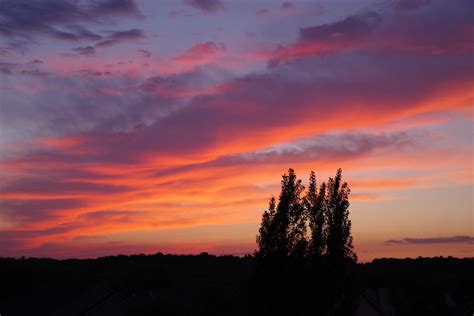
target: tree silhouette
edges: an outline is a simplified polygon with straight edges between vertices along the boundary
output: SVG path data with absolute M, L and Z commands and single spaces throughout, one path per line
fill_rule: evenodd
M 277 204 L 274 197 L 270 198 L 269 209 L 263 213 L 261 225 L 257 238 L 258 250 L 255 255 L 260 258 L 270 257 L 279 258 L 285 257 L 302 258 L 309 257 L 314 259 L 326 256 L 332 261 L 342 262 L 347 260 L 357 262 L 357 257 L 354 251 L 351 233 L 351 222 L 349 218 L 349 199 L 350 189 L 347 183 L 342 181 L 342 170 L 338 169 L 334 178 L 329 178 L 327 185 L 323 182 L 318 189 L 315 171 L 310 172 L 309 185 L 306 194 L 302 197 L 305 188 L 293 169 L 289 169 L 287 174 L 282 175 L 281 190 Z M 310 228 L 310 237 L 308 242 L 307 229 L 308 223 Z
M 349 211 L 348 209 L 350 204 L 348 198 L 350 193 L 350 189 L 347 183 L 342 181 L 342 169 L 338 169 L 335 178 L 329 178 L 326 199 L 326 210 L 327 224 L 326 228 L 327 242 L 327 254 L 330 259 L 338 261 L 348 259 L 354 261 L 358 260 L 353 248 L 353 239 L 351 235 L 351 221 L 349 218 Z
M 316 177 L 315 172 L 311 171 L 310 175 L 308 191 L 305 197 L 305 206 L 307 211 L 311 233 L 311 238 L 309 250 L 309 255 L 314 258 L 317 258 L 322 256 L 325 250 L 326 242 L 325 230 L 326 218 L 325 220 L 326 212 L 326 205 L 325 201 L 326 197 L 326 184 L 323 182 L 320 187 L 318 192 Z
M 257 238 L 257 242 L 259 246 L 257 253 L 257 257 L 290 257 L 303 258 L 306 252 L 308 242 L 306 238 L 306 234 L 307 230 L 306 225 L 305 210 L 302 195 L 304 188 L 300 179 L 297 179 L 294 169 L 289 169 L 287 174 L 282 175 L 281 188 L 278 205 L 275 210 L 275 201 L 273 197 L 270 201 L 270 205 L 269 210 L 264 212 L 260 229 Z
M 274 230 L 275 226 L 273 220 L 275 216 L 276 209 L 276 202 L 274 197 L 272 196 L 269 202 L 269 209 L 263 213 L 262 218 L 261 226 L 259 230 L 259 234 L 257 237 L 257 242 L 259 250 L 256 254 L 261 257 L 266 257 L 270 256 L 275 253 L 275 248 L 273 240 L 275 234 Z

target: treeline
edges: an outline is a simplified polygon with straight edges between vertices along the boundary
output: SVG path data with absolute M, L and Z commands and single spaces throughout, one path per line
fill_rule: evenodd
M 307 258 L 315 262 L 319 262 L 324 258 L 332 262 L 358 261 L 353 246 L 353 239 L 351 235 L 351 222 L 349 218 L 349 199 L 350 189 L 347 183 L 342 181 L 342 170 L 338 169 L 334 178 L 330 177 L 327 182 L 323 182 L 318 186 L 315 171 L 310 172 L 309 185 L 307 191 L 293 169 L 289 169 L 287 173 L 282 176 L 281 185 L 281 191 L 277 202 L 275 197 L 271 196 L 268 210 L 263 213 L 261 224 L 257 238 L 258 249 L 255 257 L 264 260 L 270 259 L 279 260 L 286 258 L 300 259 Z
M 202 255 L 165 255 L 158 253 L 151 255 L 116 256 L 82 260 L 24 259 L 0 258 L 0 314 L 9 316 L 42 315 L 78 316 L 83 315 L 144 316 L 151 315 L 283 315 L 347 315 L 374 315 L 370 313 L 356 313 L 343 307 L 352 305 L 350 300 L 337 299 L 336 295 L 329 294 L 333 280 L 329 278 L 315 280 L 309 270 L 299 265 L 297 270 L 288 270 L 286 275 L 276 274 L 274 269 L 262 274 L 268 278 L 259 277 L 263 270 L 253 255 L 243 257 Z M 364 303 L 364 292 L 371 288 L 388 288 L 395 315 L 413 316 L 426 315 L 472 315 L 474 304 L 474 259 L 440 258 L 419 258 L 415 259 L 378 259 L 370 263 L 355 265 L 355 272 L 359 279 L 356 290 L 354 309 Z M 287 277 L 289 287 L 274 286 L 282 283 L 282 277 Z M 330 308 L 330 301 L 338 302 L 334 307 Z

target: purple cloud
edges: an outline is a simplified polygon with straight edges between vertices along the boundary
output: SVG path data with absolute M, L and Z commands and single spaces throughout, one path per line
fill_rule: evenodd
M 48 75 L 48 72 L 41 70 L 41 65 L 44 63 L 40 60 L 36 59 L 26 63 L 10 63 L 0 62 L 0 73 L 7 75 L 14 75 L 16 74 L 32 76 L 38 76 L 42 77 Z
M 381 21 L 381 16 L 375 12 L 369 12 L 364 14 L 350 16 L 341 21 L 330 24 L 326 24 L 318 26 L 304 28 L 300 30 L 300 39 L 304 42 L 317 42 L 322 43 L 326 42 L 337 41 L 341 38 L 344 40 L 358 41 L 368 36 Z
M 281 4 L 280 9 L 283 11 L 289 11 L 294 10 L 296 9 L 295 5 L 292 2 L 286 1 Z
M 138 52 L 141 53 L 144 58 L 149 58 L 153 55 L 152 54 L 150 51 L 142 49 L 139 49 Z
M 413 10 L 421 8 L 421 7 L 429 5 L 431 2 L 431 0 L 399 0 L 394 3 L 396 10 Z
M 431 56 L 420 59 L 411 55 L 383 56 L 371 56 L 369 66 L 366 55 L 358 54 L 344 58 L 334 55 L 323 60 L 314 57 L 273 68 L 266 76 L 249 76 L 229 81 L 214 93 L 201 95 L 190 93 L 191 98 L 181 99 L 199 86 L 202 76 L 195 74 L 152 78 L 143 83 L 114 81 L 116 86 L 123 84 L 122 91 L 127 91 L 127 85 L 133 87 L 125 98 L 101 94 L 100 89 L 108 87 L 108 81 L 76 82 L 89 90 L 86 100 L 79 93 L 69 105 L 68 113 L 75 112 L 75 124 L 71 124 L 71 117 L 64 116 L 64 112 L 53 108 L 61 104 L 51 103 L 49 121 L 41 125 L 43 132 L 48 124 L 59 134 L 63 123 L 66 131 L 76 126 L 91 127 L 82 131 L 85 141 L 75 146 L 76 152 L 90 153 L 86 155 L 78 155 L 71 152 L 46 151 L 28 155 L 22 158 L 26 161 L 48 161 L 52 160 L 73 163 L 100 162 L 132 162 L 157 153 L 164 155 L 178 154 L 183 155 L 198 152 L 252 135 L 264 135 L 274 129 L 299 125 L 302 116 L 311 116 L 317 112 L 315 128 L 331 127 L 339 112 L 352 111 L 351 103 L 364 104 L 364 112 L 369 119 L 385 120 L 392 119 L 395 114 L 412 109 L 425 98 L 441 88 L 446 89 L 451 85 L 469 81 L 472 71 L 464 66 L 470 61 L 469 56 Z M 10 107 L 4 111 L 5 129 L 9 126 L 8 116 L 15 115 L 19 109 Z M 83 109 L 85 100 L 102 106 Z M 323 72 L 331 75 L 320 76 Z M 81 126 L 81 121 L 88 123 Z M 366 71 L 370 65 L 371 72 Z
M 222 2 L 219 0 L 184 0 L 185 4 L 199 10 L 204 13 L 208 14 L 213 13 L 215 13 L 220 10 L 223 10 L 224 7 Z
M 443 1 L 417 1 L 397 2 L 392 6 L 382 11 L 370 11 L 350 16 L 342 20 L 326 24 L 301 28 L 299 40 L 290 45 L 282 45 L 275 51 L 273 60 L 268 65 L 273 66 L 282 61 L 292 60 L 318 54 L 334 54 L 346 52 L 361 51 L 376 53 L 420 53 L 426 55 L 438 55 L 452 53 L 458 54 L 472 52 L 473 45 L 471 40 L 473 23 L 470 13 L 474 8 L 472 1 L 461 0 L 455 6 Z M 406 7 L 413 7 L 413 10 L 400 10 L 397 4 Z
M 258 10 L 256 13 L 257 16 L 264 16 L 269 15 L 271 14 L 270 10 L 266 9 L 260 9 L 262 10 Z
M 117 16 L 141 17 L 141 13 L 133 0 L 108 0 L 77 2 L 68 0 L 64 1 L 50 0 L 39 1 L 21 0 L 3 0 L 0 6 L 0 35 L 12 39 L 16 41 L 20 39 L 32 41 L 35 36 L 46 36 L 61 40 L 73 41 L 88 40 L 101 40 L 102 36 L 87 29 L 78 23 L 87 22 L 95 22 Z
M 130 29 L 132 30 L 124 31 L 117 31 L 112 33 L 111 35 L 107 36 L 105 40 L 97 43 L 93 46 L 96 48 L 100 48 L 113 46 L 126 41 L 132 41 L 145 38 L 144 32 L 142 30 L 136 29 Z
M 94 47 L 92 46 L 88 46 L 84 47 L 77 47 L 72 49 L 72 50 L 74 53 L 74 54 L 86 56 L 91 56 L 95 55 L 96 51 Z

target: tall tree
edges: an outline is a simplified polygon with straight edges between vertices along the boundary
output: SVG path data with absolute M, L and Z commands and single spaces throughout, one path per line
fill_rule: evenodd
M 258 249 L 257 255 L 261 257 L 267 257 L 273 254 L 275 249 L 273 240 L 274 236 L 274 225 L 273 221 L 275 214 L 276 208 L 276 204 L 275 199 L 272 195 L 269 202 L 269 209 L 263 213 L 262 217 L 261 226 L 259 230 L 259 234 L 257 237 L 257 242 L 259 250 Z
M 306 224 L 303 200 L 301 196 L 304 190 L 304 187 L 301 180 L 297 178 L 295 171 L 290 168 L 287 174 L 282 175 L 281 187 L 281 191 L 277 208 L 276 218 L 278 218 L 277 223 L 277 229 L 279 237 L 279 241 L 277 245 L 277 252 L 282 255 L 287 256 L 303 256 L 305 252 L 307 243 L 306 236 Z
M 295 257 L 303 257 L 306 251 L 307 246 L 306 233 L 306 223 L 303 199 L 302 194 L 304 190 L 301 180 L 297 179 L 294 169 L 289 169 L 287 174 L 282 175 L 281 188 L 278 204 L 272 214 L 272 208 L 275 208 L 275 201 L 270 200 L 270 209 L 263 214 L 261 227 L 257 241 L 259 245 L 258 255 L 263 257 L 268 256 L 286 257 L 290 256 Z
M 316 177 L 315 171 L 311 171 L 309 181 L 309 185 L 307 193 L 305 197 L 305 204 L 308 215 L 310 230 L 311 228 L 311 238 L 309 250 L 309 255 L 312 257 L 321 257 L 325 249 L 326 241 L 325 230 L 326 218 L 326 205 L 325 201 L 326 193 L 326 184 L 323 182 L 320 187 L 318 192 Z
M 338 169 L 335 178 L 329 178 L 327 190 L 326 201 L 327 208 L 326 210 L 327 224 L 326 228 L 327 240 L 327 253 L 330 258 L 337 260 L 349 259 L 350 260 L 356 261 L 357 257 L 353 248 L 353 239 L 351 235 L 351 220 L 349 220 L 349 211 L 348 209 L 350 204 L 348 198 L 350 193 L 350 189 L 347 183 L 342 181 L 342 169 Z

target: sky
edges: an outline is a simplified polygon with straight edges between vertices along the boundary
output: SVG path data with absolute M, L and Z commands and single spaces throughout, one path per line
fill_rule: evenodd
M 334 175 L 339 166 L 351 188 L 350 213 L 355 248 L 361 262 L 379 257 L 474 256 L 473 182 L 474 2 L 467 0 L 362 0 L 274 1 L 186 0 L 182 1 L 122 0 L 0 0 L 0 256 L 32 256 L 62 258 L 86 258 L 118 254 L 147 253 L 208 253 L 242 255 L 256 250 L 255 237 L 270 195 L 278 195 L 281 175 L 293 167 L 306 185 L 310 171 L 315 170 L 319 183 Z

